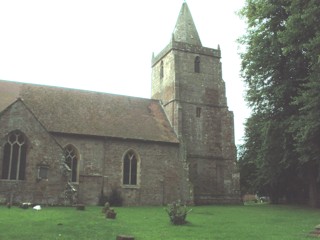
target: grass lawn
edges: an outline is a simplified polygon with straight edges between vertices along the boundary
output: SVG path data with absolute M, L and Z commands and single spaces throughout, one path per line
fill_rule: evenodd
M 13 239 L 26 240 L 58 239 L 62 240 L 66 239 L 79 240 L 98 239 L 115 240 L 117 235 L 121 234 L 134 236 L 136 240 L 184 240 L 188 239 L 203 240 L 233 239 L 237 240 L 248 239 L 260 240 L 265 239 L 293 240 L 298 239 L 311 239 L 307 235 L 316 225 L 320 224 L 320 210 L 301 207 L 281 205 L 277 206 L 265 204 L 261 205 L 231 206 L 205 206 L 193 207 L 187 218 L 188 224 L 181 226 L 171 225 L 168 217 L 163 207 L 127 207 L 115 208 L 117 215 L 116 220 L 106 219 L 101 212 L 102 207 L 86 207 L 86 211 L 79 211 L 74 208 L 60 207 L 48 207 L 38 211 L 31 209 L 26 210 L 15 207 L 8 209 L 4 206 L 0 206 L 0 239 L 7 240 Z

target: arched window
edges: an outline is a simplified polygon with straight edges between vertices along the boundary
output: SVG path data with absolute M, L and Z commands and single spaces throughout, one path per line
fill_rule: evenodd
M 71 170 L 71 182 L 78 182 L 78 152 L 76 148 L 72 145 L 67 145 L 65 148 L 65 153 L 66 163 L 69 167 Z
M 24 134 L 20 131 L 17 130 L 10 133 L 4 146 L 3 160 L 2 173 L 2 179 L 15 180 L 25 180 L 26 159 L 27 147 L 27 140 Z
M 194 64 L 194 70 L 196 73 L 200 73 L 200 58 L 198 55 L 195 59 Z
M 161 61 L 160 66 L 160 79 L 162 79 L 164 75 L 164 70 L 163 61 Z
M 123 184 L 126 185 L 137 185 L 137 178 L 138 162 L 138 158 L 134 151 L 130 150 L 124 155 L 123 162 Z

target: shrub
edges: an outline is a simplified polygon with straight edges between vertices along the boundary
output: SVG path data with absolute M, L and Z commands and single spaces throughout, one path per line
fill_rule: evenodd
M 98 202 L 98 206 L 104 206 L 107 201 L 108 203 L 108 196 L 105 195 L 103 191 L 103 189 L 100 194 Z
M 112 188 L 112 189 L 109 195 L 107 197 L 101 190 L 101 193 L 99 197 L 99 200 L 98 205 L 100 206 L 104 206 L 107 201 L 110 205 L 111 206 L 122 206 L 123 202 L 123 200 L 120 191 L 116 188 Z
M 181 203 L 179 200 L 177 203 L 168 204 L 166 210 L 169 216 L 171 223 L 175 225 L 181 225 L 186 224 L 186 220 L 187 214 L 192 210 L 190 209 L 189 211 L 186 205 Z
M 111 206 L 122 206 L 123 202 L 123 201 L 120 191 L 116 188 L 112 188 L 110 195 L 108 197 L 108 202 L 109 202 Z
M 114 209 L 110 208 L 112 209 L 107 210 L 106 215 L 105 213 L 106 218 L 113 219 L 115 219 L 117 214 Z
M 110 210 L 110 206 L 109 202 L 106 202 L 103 208 L 102 209 L 102 213 L 105 213 Z
M 107 219 L 108 218 L 115 219 L 116 215 L 116 213 L 114 209 L 112 208 L 110 208 L 110 206 L 109 202 L 106 202 L 103 208 L 102 209 L 102 213 L 104 213 Z

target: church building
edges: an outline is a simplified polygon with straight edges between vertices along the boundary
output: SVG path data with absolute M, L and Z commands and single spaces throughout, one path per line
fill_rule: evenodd
M 152 97 L 148 99 L 97 92 L 0 80 L 0 202 L 28 202 L 40 204 L 97 204 L 101 195 L 109 195 L 116 190 L 120 194 L 124 205 L 160 205 L 179 200 L 193 204 L 227 204 L 240 203 L 239 176 L 236 167 L 236 150 L 234 138 L 234 129 L 233 114 L 228 108 L 221 66 L 221 50 L 203 47 L 187 4 L 183 2 L 170 43 L 157 55 L 152 57 Z

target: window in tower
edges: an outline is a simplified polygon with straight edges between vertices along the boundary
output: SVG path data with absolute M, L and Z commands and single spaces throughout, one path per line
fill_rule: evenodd
M 201 117 L 201 107 L 197 107 L 196 110 L 196 117 L 199 117 L 197 118 Z
M 195 59 L 194 64 L 194 70 L 196 73 L 200 73 L 200 58 L 198 55 Z
M 164 69 L 163 65 L 163 61 L 161 61 L 160 66 L 160 79 L 162 79 L 164 75 L 164 70 L 163 67 Z

